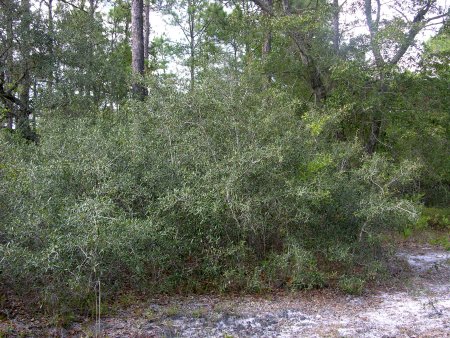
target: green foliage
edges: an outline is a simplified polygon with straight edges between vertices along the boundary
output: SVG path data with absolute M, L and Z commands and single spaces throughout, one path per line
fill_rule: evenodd
M 58 2 L 51 17 L 37 8 L 27 9 L 15 0 L 0 10 L 0 31 L 5 33 L 0 46 L 0 145 L 0 283 L 23 298 L 35 299 L 46 311 L 55 311 L 58 322 L 70 321 L 73 312 L 93 312 L 99 284 L 106 300 L 123 291 L 182 292 L 262 292 L 276 288 L 309 289 L 335 283 L 346 293 L 361 294 L 366 279 L 373 279 L 384 270 L 380 238 L 382 234 L 399 228 L 407 235 L 418 227 L 448 231 L 448 212 L 430 207 L 449 204 L 449 172 L 448 24 L 426 44 L 421 63 L 413 73 L 387 61 L 403 43 L 407 50 L 414 40 L 404 33 L 413 26 L 399 16 L 381 21 L 372 41 L 364 34 L 335 43 L 334 9 L 328 1 L 291 1 L 292 15 L 283 11 L 281 2 L 274 2 L 272 14 L 259 15 L 245 2 L 235 6 L 202 0 L 170 1 L 164 11 L 183 32 L 186 40 L 176 44 L 163 35 L 152 40 L 146 74 L 140 81 L 150 89 L 146 102 L 127 100 L 131 74 L 130 3 L 122 0 L 114 0 L 106 24 L 94 7 Z M 40 144 L 31 144 L 18 137 L 18 111 L 40 136 Z M 174 58 L 190 68 L 190 87 L 182 76 L 169 73 Z M 376 43 L 385 62 L 372 63 L 368 55 Z M 367 140 L 376 135 L 375 151 L 368 151 Z M 435 242 L 448 247 L 448 237 L 439 237 Z M 420 217 L 416 207 L 423 203 L 427 206 Z M 420 4 L 412 3 L 407 9 L 414 12 Z
M 308 124 L 296 116 L 297 104 L 286 94 L 275 89 L 260 93 L 249 82 L 234 83 L 218 82 L 216 78 L 202 81 L 194 94 L 182 94 L 169 84 L 152 88 L 153 95 L 144 106 L 131 100 L 118 114 L 70 118 L 45 116 L 41 127 L 42 141 L 39 146 L 25 143 L 6 133 L 1 134 L 3 145 L 0 170 L 0 206 L 3 217 L 0 242 L 2 282 L 20 294 L 38 293 L 41 303 L 53 308 L 57 305 L 81 311 L 89 311 L 96 283 L 100 281 L 106 296 L 124 287 L 151 289 L 155 292 L 178 290 L 201 292 L 214 289 L 259 291 L 276 287 L 301 288 L 321 287 L 327 284 L 327 275 L 322 269 L 330 264 L 317 259 L 334 246 L 329 261 L 348 260 L 347 267 L 361 259 L 367 260 L 367 252 L 377 248 L 372 236 L 382 230 L 398 226 L 414 215 L 413 205 L 401 199 L 399 189 L 410 182 L 408 174 L 415 166 L 406 162 L 399 167 L 380 156 L 365 158 L 356 142 L 330 143 L 327 139 L 329 125 L 312 141 Z
M 450 230 L 450 208 L 423 208 L 422 212 L 420 217 L 414 226 L 415 229 L 422 230 L 428 228 L 439 230 Z
M 343 276 L 339 281 L 338 285 L 341 290 L 346 293 L 353 295 L 361 295 L 364 289 L 365 281 L 362 279 L 358 277 L 352 276 Z
M 447 22 L 441 29 L 437 35 L 428 41 L 425 45 L 425 52 L 422 59 L 422 65 L 425 71 L 429 74 L 436 77 L 444 79 L 449 77 L 450 73 L 448 65 L 450 61 L 450 45 L 449 41 L 450 35 L 450 26 Z
M 440 235 L 442 236 L 438 236 L 430 241 L 430 243 L 434 245 L 438 245 L 444 248 L 444 250 L 450 251 L 450 240 L 448 235 Z
M 55 70 L 58 75 L 59 81 L 40 97 L 40 106 L 44 108 L 58 108 L 57 113 L 63 113 L 68 115 L 81 114 L 88 110 L 96 110 L 103 104 L 105 99 L 111 102 L 120 103 L 126 97 L 131 58 L 130 48 L 127 41 L 117 41 L 113 47 L 107 39 L 106 30 L 99 18 L 82 11 L 71 11 L 61 13 L 61 18 L 56 25 L 55 41 L 59 42 L 55 47 L 54 56 L 63 67 L 65 71 Z
M 424 208 L 421 219 L 425 219 L 429 227 L 435 228 L 442 229 L 450 229 L 450 208 Z
M 297 241 L 287 245 L 283 253 L 270 255 L 265 265 L 265 271 L 266 282 L 275 283 L 275 285 L 268 285 L 272 287 L 279 286 L 296 289 L 304 289 L 319 288 L 325 286 L 326 283 L 325 276 L 319 269 L 316 258 L 311 251 L 304 249 Z
M 418 238 L 423 241 L 424 240 L 430 244 L 442 246 L 445 249 L 449 251 L 450 245 L 448 233 L 450 229 L 450 212 L 449 208 L 440 208 L 436 207 L 432 208 L 428 207 L 423 207 L 420 216 L 416 222 L 407 224 L 401 228 L 402 235 L 406 238 L 413 237 Z

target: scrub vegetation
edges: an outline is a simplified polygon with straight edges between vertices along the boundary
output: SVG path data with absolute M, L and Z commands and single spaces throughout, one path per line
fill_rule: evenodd
M 21 299 L 28 307 L 59 315 L 101 313 L 105 304 L 124 292 L 154 294 L 229 292 L 261 293 L 279 289 L 298 290 L 333 286 L 352 294 L 362 294 L 365 285 L 385 273 L 388 254 L 383 245 L 393 232 L 409 236 L 418 229 L 433 228 L 448 234 L 449 173 L 449 42 L 448 10 L 434 1 L 406 1 L 394 16 L 380 19 L 380 8 L 368 0 L 356 2 L 353 7 L 334 1 L 247 1 L 227 3 L 195 0 L 160 3 L 114 0 L 107 15 L 97 2 L 35 2 L 11 0 L 0 3 L 0 286 L 5 299 Z M 164 13 L 185 32 L 186 41 L 172 42 L 161 36 L 145 44 L 148 10 Z M 368 31 L 350 35 L 344 26 L 354 11 Z M 434 35 L 417 50 L 416 36 L 433 24 Z M 170 65 L 177 61 L 189 74 L 174 74 Z M 443 235 L 435 243 L 449 247 Z M 411 50 L 418 52 L 415 61 L 407 57 Z

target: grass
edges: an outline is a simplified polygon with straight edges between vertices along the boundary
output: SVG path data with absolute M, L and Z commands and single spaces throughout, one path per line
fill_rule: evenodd
M 207 314 L 207 310 L 204 308 L 196 308 L 191 312 L 191 316 L 195 318 L 201 318 L 206 316 Z
M 411 224 L 401 229 L 402 239 L 399 241 L 405 241 L 439 246 L 446 250 L 450 250 L 450 208 L 424 207 L 422 213 L 419 219 L 415 224 Z
M 338 283 L 338 287 L 344 292 L 348 294 L 355 295 L 361 295 L 364 289 L 365 284 L 364 280 L 358 277 L 350 276 L 345 276 L 340 279 Z
M 173 305 L 168 307 L 164 310 L 164 314 L 168 317 L 175 317 L 181 314 L 179 306 Z

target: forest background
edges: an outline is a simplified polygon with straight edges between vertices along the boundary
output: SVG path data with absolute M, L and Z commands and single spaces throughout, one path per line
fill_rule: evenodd
M 430 0 L 388 1 L 259 0 L 213 1 L 204 0 L 170 1 L 115 0 L 105 3 L 95 0 L 0 0 L 0 276 L 3 304 L 11 293 L 35 307 L 58 313 L 91 312 L 100 286 L 105 300 L 125 291 L 154 293 L 263 292 L 278 289 L 298 289 L 337 286 L 348 292 L 360 292 L 365 284 L 384 274 L 389 253 L 385 246 L 394 231 L 409 235 L 414 228 L 432 226 L 449 230 L 449 89 L 450 29 L 447 3 Z M 162 13 L 183 35 L 174 42 L 161 35 L 150 39 L 150 12 Z M 430 38 L 418 43 L 418 36 L 431 29 Z M 439 242 L 449 248 L 448 235 Z

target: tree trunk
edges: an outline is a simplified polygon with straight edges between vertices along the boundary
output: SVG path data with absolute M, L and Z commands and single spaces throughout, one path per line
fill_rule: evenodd
M 310 56 L 310 47 L 304 36 L 300 32 L 293 30 L 287 30 L 287 33 L 293 40 L 300 53 L 300 58 L 303 64 L 307 67 L 308 71 L 307 72 L 308 80 L 313 91 L 314 98 L 317 105 L 321 105 L 327 96 L 327 90 L 323 76 L 323 75 L 316 61 Z M 271 4 L 271 0 L 251 0 L 266 14 L 272 16 L 278 15 L 278 14 Z M 282 0 L 283 15 L 288 16 L 297 15 L 292 12 L 289 0 Z
M 195 61 L 196 63 L 195 56 L 195 10 L 191 0 L 188 0 L 188 9 L 189 31 L 189 40 L 190 58 L 189 62 L 190 74 L 190 90 L 192 91 L 194 90 L 195 82 Z
M 251 50 L 249 40 L 248 38 L 245 38 L 245 59 L 247 63 L 250 59 Z M 242 3 L 243 13 L 245 17 L 248 17 L 249 13 L 249 0 L 242 0 Z
M 7 47 L 8 49 L 5 55 L 6 70 L 4 72 L 4 82 L 8 87 L 8 84 L 12 83 L 12 77 L 11 73 L 13 69 L 13 43 L 14 39 L 13 34 L 13 23 L 12 17 L 9 12 L 6 17 L 8 21 L 7 24 L 7 38 L 6 36 L 7 42 Z M 12 130 L 14 126 L 14 117 L 15 115 L 14 111 L 15 107 L 11 102 L 5 100 L 5 104 L 7 109 L 7 127 Z
M 89 0 L 89 13 L 93 18 L 95 13 L 95 12 L 97 5 L 97 1 L 93 0 Z
M 272 47 L 272 31 L 270 28 L 265 35 L 265 36 L 262 49 L 262 57 L 263 61 L 266 61 L 271 51 Z M 270 84 L 272 80 L 272 76 L 269 72 L 267 75 L 267 83 Z M 273 7 L 273 0 L 267 0 L 268 6 Z M 268 17 L 269 16 L 267 13 L 263 13 Z
M 126 44 L 129 44 L 130 32 L 130 21 L 128 17 L 125 20 L 125 36 L 124 40 Z
M 339 0 L 333 0 L 333 16 L 332 20 L 333 28 L 333 47 L 336 54 L 340 53 L 339 52 L 340 44 L 340 30 L 339 17 L 340 13 Z
M 19 92 L 19 98 L 23 105 L 18 109 L 17 114 L 16 128 L 25 138 L 30 139 L 33 137 L 29 119 L 29 115 L 31 111 L 30 106 L 30 99 L 31 79 L 29 69 L 30 68 L 29 63 L 31 48 L 29 39 L 26 35 L 22 45 L 21 61 L 22 75 L 21 86 Z M 23 12 L 21 26 L 22 31 L 27 32 L 30 30 L 31 20 L 30 0 L 22 0 L 21 7 Z
M 377 143 L 378 145 L 381 129 L 381 120 L 380 120 L 375 117 L 373 117 L 371 124 L 371 132 L 368 140 L 365 147 L 367 154 L 371 155 L 375 152 L 376 148 Z
M 132 0 L 131 14 L 132 24 L 132 69 L 134 77 L 142 77 L 144 74 L 144 46 L 143 23 L 143 0 Z M 140 83 L 140 79 L 133 79 L 132 90 L 135 97 L 140 100 L 143 100 L 147 94 L 146 88 Z
M 144 33 L 144 60 L 147 64 L 148 63 L 149 57 L 149 48 L 150 28 L 151 30 L 150 23 L 150 17 L 149 19 L 150 11 L 150 1 L 148 0 L 144 0 L 145 2 L 143 9 L 144 9 L 143 15 L 144 17 L 144 25 L 143 29 Z
M 53 0 L 48 0 L 48 34 L 47 47 L 50 61 L 48 77 L 48 89 L 51 94 L 53 90 L 54 74 L 53 72 L 54 68 L 54 33 L 53 10 Z

